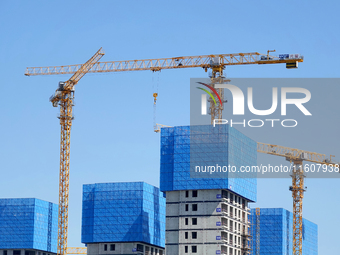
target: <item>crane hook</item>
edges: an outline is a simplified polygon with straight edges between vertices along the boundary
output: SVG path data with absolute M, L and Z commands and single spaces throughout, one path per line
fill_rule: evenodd
M 158 93 L 153 93 L 154 100 L 154 104 L 156 104 Z

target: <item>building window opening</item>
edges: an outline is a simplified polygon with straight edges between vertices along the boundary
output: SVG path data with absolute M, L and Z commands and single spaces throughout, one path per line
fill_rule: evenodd
M 197 218 L 192 218 L 192 225 L 197 225 Z
M 197 246 L 192 246 L 192 253 L 197 253 Z
M 115 251 L 115 244 L 110 244 L 110 251 Z M 137 252 L 138 250 L 138 244 L 137 246 Z M 142 251 L 143 251 L 143 250 L 142 249 Z

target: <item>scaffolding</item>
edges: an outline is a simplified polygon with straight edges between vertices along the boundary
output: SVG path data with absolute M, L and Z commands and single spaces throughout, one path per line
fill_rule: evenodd
M 83 192 L 82 230 L 82 242 L 87 244 L 91 243 L 114 242 L 144 242 L 153 245 L 163 247 L 165 246 L 165 199 L 162 192 L 157 188 L 143 182 L 129 182 L 127 183 L 102 183 L 83 185 Z
M 57 251 L 58 214 L 58 205 L 34 198 L 21 198 L 16 199 L 0 199 L 0 249 L 34 249 L 49 252 L 56 253 Z
M 211 125 L 199 125 L 197 126 L 189 126 L 165 127 L 161 129 L 161 158 L 160 181 L 160 188 L 163 192 L 167 191 L 205 189 L 228 189 L 252 201 L 256 201 L 256 194 L 257 184 L 256 173 L 241 173 L 222 172 L 212 174 L 208 173 L 196 172 L 196 166 L 206 167 L 207 166 L 235 166 L 236 170 L 243 166 L 252 166 L 257 165 L 257 143 L 228 125 L 218 125 L 216 128 Z
M 285 209 L 279 208 L 262 208 L 258 211 L 261 214 L 257 214 L 257 209 L 251 209 L 251 216 L 250 218 L 254 226 L 252 235 L 257 237 L 253 239 L 253 247 L 256 247 L 259 243 L 259 249 L 253 249 L 252 255 L 257 255 L 259 250 L 261 255 L 277 254 L 284 255 L 292 255 L 293 237 L 293 214 Z M 302 247 L 303 255 L 318 255 L 318 229 L 317 225 L 303 218 L 303 234 Z M 259 238 L 256 234 L 259 229 Z M 257 225 L 259 222 L 259 227 L 257 230 Z

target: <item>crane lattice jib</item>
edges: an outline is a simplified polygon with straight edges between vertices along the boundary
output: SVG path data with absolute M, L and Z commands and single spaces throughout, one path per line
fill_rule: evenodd
M 67 247 L 67 254 L 87 254 L 87 248 L 85 247 Z
M 221 54 L 211 55 L 189 56 L 184 57 L 166 58 L 152 59 L 119 61 L 97 62 L 92 68 L 88 70 L 88 73 L 115 72 L 128 71 L 148 70 L 153 71 L 159 71 L 163 69 L 186 68 L 201 67 L 206 69 L 213 68 L 216 66 L 224 67 L 230 65 L 261 64 L 275 64 L 284 63 L 303 62 L 303 57 L 301 56 L 292 59 L 288 58 L 284 59 L 274 56 L 269 56 L 256 52 L 252 53 Z M 25 75 L 29 76 L 40 75 L 72 74 L 83 68 L 81 64 L 77 64 L 75 65 L 41 67 L 28 67 L 26 70 Z M 267 60 L 261 60 L 261 56 L 267 56 Z
M 87 62 L 82 65 L 79 65 L 79 66 L 73 76 L 66 82 L 66 87 L 65 85 L 64 89 L 68 89 L 68 88 L 72 89 L 72 85 L 73 86 L 78 83 L 79 80 L 98 62 L 105 53 L 103 51 L 101 47 Z
M 273 155 L 286 157 L 287 159 L 294 160 L 303 160 L 320 164 L 333 165 L 337 163 L 331 162 L 328 158 L 327 159 L 325 154 L 322 154 L 308 151 L 291 148 L 282 146 L 269 144 L 261 143 L 257 142 L 257 151 L 259 152 Z

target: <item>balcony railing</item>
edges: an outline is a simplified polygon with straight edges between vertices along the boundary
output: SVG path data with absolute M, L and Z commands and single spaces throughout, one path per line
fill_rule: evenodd
M 222 241 L 224 241 L 228 243 L 228 238 L 223 236 L 221 237 Z
M 222 227 L 228 228 L 228 224 L 223 222 L 222 223 Z

